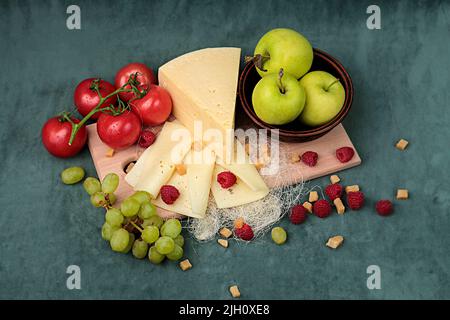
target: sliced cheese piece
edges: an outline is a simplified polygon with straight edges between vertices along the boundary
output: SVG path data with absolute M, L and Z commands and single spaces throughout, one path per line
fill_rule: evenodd
M 259 200 L 263 198 L 269 193 L 269 189 L 265 185 L 260 189 L 256 190 L 252 190 L 242 179 L 241 181 L 239 174 L 230 170 L 232 172 L 238 177 L 237 181 L 235 185 L 227 189 L 222 188 L 217 181 L 217 175 L 222 172 L 228 170 L 223 167 L 216 164 L 214 169 L 213 178 L 211 189 L 213 195 L 216 202 L 217 208 L 229 208 L 238 206 L 250 203 Z M 247 177 L 251 181 L 258 178 L 251 178 L 249 174 Z M 242 173 L 241 171 L 238 172 Z
M 223 47 L 225 48 L 210 48 L 199 50 L 185 54 L 168 62 L 159 68 L 158 75 L 159 85 L 168 90 L 171 96 L 173 104 L 173 115 L 194 133 L 194 121 L 201 121 L 203 130 L 212 129 L 219 129 L 223 134 L 228 129 L 234 129 L 235 106 L 239 72 L 241 48 Z
M 143 153 L 130 172 L 126 175 L 125 180 L 136 190 L 141 190 L 149 192 L 155 198 L 159 193 L 161 186 L 165 184 L 171 177 L 175 169 L 175 165 L 181 162 L 190 149 L 191 145 L 190 137 L 186 128 L 177 121 L 166 122 L 154 144 Z

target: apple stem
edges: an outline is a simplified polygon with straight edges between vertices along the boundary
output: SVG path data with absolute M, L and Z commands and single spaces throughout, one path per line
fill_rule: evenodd
M 341 80 L 337 79 L 331 83 L 331 84 L 324 90 L 328 92 L 329 90 L 332 86 L 340 81 Z
M 256 67 L 261 70 L 265 72 L 267 71 L 267 70 L 263 68 L 263 64 L 268 60 L 270 59 L 270 56 L 263 55 L 259 54 L 257 54 L 253 56 L 245 56 L 245 63 L 252 62 L 253 62 Z
M 283 94 L 285 93 L 285 89 L 282 83 L 282 77 L 284 76 L 284 72 L 283 68 L 280 68 L 278 79 L 279 83 L 279 88 L 281 93 Z

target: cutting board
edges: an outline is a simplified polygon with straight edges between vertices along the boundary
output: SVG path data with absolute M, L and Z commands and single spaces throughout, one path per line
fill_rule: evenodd
M 302 143 L 280 142 L 279 147 L 280 160 L 279 163 L 279 169 L 275 174 L 262 176 L 270 188 L 275 188 L 283 186 L 290 185 L 328 175 L 359 165 L 361 163 L 361 159 L 358 154 L 343 126 L 340 124 L 327 134 L 316 140 Z M 144 150 L 136 145 L 123 150 L 115 151 L 112 157 L 107 155 L 109 147 L 102 143 L 97 133 L 96 124 L 87 125 L 88 135 L 88 145 L 98 176 L 102 180 L 107 173 L 115 172 L 120 178 L 119 186 L 116 192 L 117 198 L 117 204 L 134 192 L 124 179 L 126 174 L 125 169 L 130 162 L 136 161 Z M 292 155 L 300 155 L 307 151 L 316 151 L 319 155 L 319 159 L 316 167 L 308 167 L 303 162 L 291 162 Z M 349 146 L 355 149 L 355 155 L 348 163 L 341 163 L 336 159 L 335 154 L 336 149 L 344 146 Z M 158 208 L 158 214 L 164 217 L 172 217 L 177 215 L 169 211 Z M 152 129 L 157 135 L 162 127 L 155 127 Z M 262 167 L 260 173 L 264 172 Z

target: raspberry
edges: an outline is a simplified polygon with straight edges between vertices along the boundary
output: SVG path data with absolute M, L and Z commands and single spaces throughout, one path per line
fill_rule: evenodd
M 376 210 L 380 216 L 387 216 L 391 214 L 393 211 L 393 205 L 391 201 L 387 200 L 379 200 L 376 204 Z
M 336 150 L 336 157 L 341 163 L 345 163 L 351 160 L 354 155 L 355 152 L 353 148 L 349 147 L 343 147 Z
M 252 228 L 246 223 L 245 222 L 243 218 L 239 218 L 237 219 L 236 219 L 234 224 L 235 226 L 234 231 L 235 235 L 243 240 L 248 241 L 252 240 L 254 236 L 254 234 Z
M 325 192 L 331 201 L 335 200 L 336 198 L 340 198 L 342 195 L 343 191 L 343 187 L 339 184 L 330 184 L 325 188 Z
M 307 165 L 311 167 L 313 167 L 317 164 L 318 158 L 318 154 L 315 152 L 311 151 L 307 151 L 301 155 L 301 160 Z
M 357 210 L 361 209 L 364 204 L 364 202 L 365 198 L 363 193 L 359 191 L 355 191 L 357 192 L 349 192 L 347 195 L 347 203 L 349 207 L 353 210 Z
M 331 206 L 329 202 L 323 199 L 316 201 L 313 206 L 313 213 L 320 218 L 325 218 L 329 216 L 331 212 Z
M 229 171 L 225 171 L 220 173 L 219 173 L 217 177 L 217 181 L 221 186 L 222 188 L 226 189 L 231 187 L 235 184 L 237 179 L 235 175 L 231 172 Z
M 174 203 L 178 198 L 180 195 L 180 194 L 177 188 L 171 185 L 163 185 L 161 188 L 160 192 L 161 194 L 161 198 L 166 204 L 170 205 Z
M 306 220 L 307 216 L 307 212 L 305 208 L 301 205 L 295 205 L 291 210 L 291 214 L 289 215 L 289 219 L 293 225 L 294 224 L 297 225 L 297 224 L 301 224 Z
M 151 131 L 147 129 L 146 129 L 141 132 L 140 138 L 138 143 L 140 147 L 145 148 L 147 148 L 153 144 L 156 139 L 156 135 Z

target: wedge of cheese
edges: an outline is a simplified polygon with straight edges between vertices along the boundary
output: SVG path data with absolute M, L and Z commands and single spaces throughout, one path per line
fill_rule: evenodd
M 239 72 L 241 49 L 237 48 L 226 47 L 224 48 L 209 48 L 187 53 L 161 66 L 158 71 L 159 85 L 168 90 L 171 96 L 173 104 L 173 115 L 190 130 L 194 133 L 194 121 L 201 121 L 202 129 L 219 129 L 224 135 L 227 129 L 234 129 L 235 106 Z

